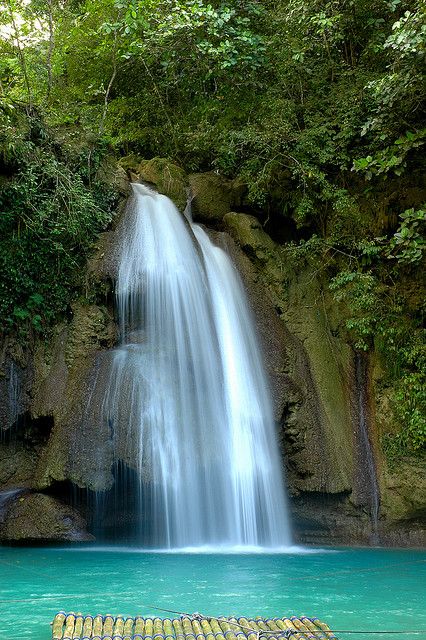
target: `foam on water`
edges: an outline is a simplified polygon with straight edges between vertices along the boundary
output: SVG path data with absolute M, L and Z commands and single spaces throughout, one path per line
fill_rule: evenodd
M 66 548 L 64 551 L 88 553 L 121 553 L 130 554 L 134 553 L 145 554 L 151 554 L 190 555 L 194 554 L 219 555 L 240 555 L 244 554 L 249 555 L 306 555 L 338 553 L 336 549 L 327 549 L 316 547 L 308 547 L 296 545 L 292 545 L 287 547 L 272 547 L 240 545 L 228 546 L 224 545 L 219 547 L 206 545 L 178 548 L 148 548 L 133 546 L 109 545 L 85 545 Z

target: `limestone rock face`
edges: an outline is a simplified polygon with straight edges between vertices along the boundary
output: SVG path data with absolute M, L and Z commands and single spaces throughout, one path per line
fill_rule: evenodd
M 382 502 L 382 511 L 391 522 L 418 520 L 422 520 L 426 524 L 426 464 L 420 460 L 412 459 L 408 461 L 399 461 L 395 467 L 384 471 L 382 480 L 384 487 Z
M 18 420 L 29 408 L 32 383 L 32 374 L 31 359 L 28 353 L 16 340 L 10 339 L 6 339 L 0 349 L 0 442 L 2 439 L 2 435 L 6 435 L 8 430 L 13 428 Z
M 54 419 L 54 426 L 47 445 L 41 454 L 36 473 L 37 487 L 47 487 L 54 481 L 69 480 L 79 486 L 99 490 L 111 487 L 112 448 L 110 435 L 107 425 L 94 423 L 86 413 L 98 372 L 98 354 L 114 345 L 116 338 L 116 327 L 108 309 L 93 305 L 76 304 L 73 309 L 74 315 L 70 325 L 58 328 L 50 343 L 39 345 L 35 355 L 35 382 L 32 410 L 34 416 L 51 415 Z
M 136 171 L 135 179 L 147 181 L 184 209 L 190 184 L 194 218 L 216 229 L 209 232 L 213 240 L 228 251 L 243 279 L 260 338 L 271 389 L 278 437 L 283 451 L 296 531 L 300 540 L 316 543 L 370 543 L 371 527 L 369 508 L 365 498 L 365 466 L 359 454 L 354 355 L 344 328 L 345 312 L 331 298 L 326 280 L 302 260 L 295 264 L 286 248 L 273 240 L 254 216 L 243 212 L 245 187 L 240 181 L 229 181 L 213 172 L 186 176 L 180 167 L 161 157 L 143 161 L 134 157 L 128 158 L 119 172 L 113 164 L 102 167 L 104 184 L 122 180 L 119 192 L 128 194 L 129 186 L 124 169 Z M 134 458 L 127 424 L 116 424 L 114 437 L 101 411 L 105 390 L 110 382 L 112 348 L 118 341 L 112 299 L 120 252 L 123 223 L 121 206 L 110 229 L 101 235 L 87 267 L 84 292 L 72 308 L 71 318 L 55 325 L 49 340 L 35 340 L 25 348 L 9 341 L 0 348 L 0 492 L 23 491 L 7 504 L 6 518 L 0 517 L 0 540 L 24 542 L 87 539 L 84 521 L 71 509 L 46 493 L 57 495 L 58 483 L 104 492 L 114 486 L 113 465 L 115 459 L 132 468 Z M 419 545 L 426 542 L 425 530 L 422 526 L 426 491 L 424 467 L 417 460 L 401 461 L 390 470 L 380 454 L 378 443 L 380 424 L 388 418 L 385 403 L 378 407 L 376 389 L 367 391 L 372 399 L 370 437 L 378 472 L 381 508 L 378 530 L 384 544 Z M 123 391 L 122 402 L 129 402 Z
M 0 539 L 5 542 L 28 543 L 41 541 L 46 543 L 62 541 L 77 542 L 90 541 L 94 539 L 86 530 L 86 524 L 82 517 L 72 508 L 64 505 L 52 497 L 39 493 L 26 493 L 18 496 L 9 506 L 4 520 L 0 525 Z
M 265 349 L 265 362 L 275 368 L 278 354 L 283 353 L 282 378 L 271 377 L 277 407 L 281 411 L 280 424 L 295 526 L 299 536 L 305 542 L 342 544 L 359 543 L 369 544 L 373 540 L 370 513 L 367 462 L 360 447 L 359 396 L 355 372 L 355 355 L 347 339 L 345 327 L 345 310 L 338 307 L 331 297 L 327 284 L 311 266 L 302 262 L 293 264 L 282 246 L 275 243 L 265 232 L 256 218 L 247 214 L 231 212 L 224 216 L 224 225 L 250 262 L 255 275 L 248 278 L 249 270 L 238 263 L 255 310 L 259 332 L 269 338 L 272 324 L 263 322 L 255 307 L 268 308 L 267 297 L 284 328 L 278 341 L 282 348 L 274 354 Z M 369 418 L 369 438 L 375 460 L 377 479 L 380 490 L 380 517 L 377 523 L 377 536 L 381 543 L 401 546 L 425 544 L 424 507 L 426 502 L 425 469 L 418 461 L 400 462 L 390 471 L 380 451 L 374 411 L 374 396 L 376 392 L 371 381 L 365 391 L 372 405 L 364 408 Z
M 192 212 L 194 220 L 213 226 L 220 224 L 224 216 L 234 208 L 242 206 L 246 188 L 243 182 L 237 179 L 232 181 L 225 178 L 214 172 L 205 172 L 207 173 L 193 174 L 189 176 L 189 182 L 191 190 L 191 198 Z
M 26 447 L 20 442 L 9 445 L 4 443 L 0 444 L 0 486 L 1 490 L 5 490 L 12 489 L 16 487 L 32 487 L 34 484 L 34 476 L 38 461 L 38 452 L 33 448 Z
M 188 180 L 185 173 L 179 166 L 164 158 L 157 157 L 150 160 L 145 160 L 140 163 L 137 170 L 140 180 L 152 184 L 158 192 L 167 196 L 173 200 L 179 210 L 183 211 L 186 206 L 188 191 Z
M 272 241 L 253 216 L 231 212 L 225 216 L 224 222 L 231 235 L 250 259 L 257 273 L 258 289 L 263 290 L 262 307 L 266 304 L 263 300 L 266 293 L 275 310 L 281 317 L 281 323 L 285 331 L 282 341 L 286 354 L 287 367 L 286 374 L 287 383 L 281 392 L 282 412 L 280 418 L 283 428 L 282 434 L 288 459 L 290 489 L 295 495 L 300 491 L 318 491 L 336 493 L 351 489 L 353 474 L 353 446 L 348 377 L 350 365 L 350 348 L 340 340 L 331 335 L 323 302 L 321 286 L 314 274 L 307 272 L 289 277 L 289 268 L 281 247 Z M 259 293 L 253 297 L 259 300 Z

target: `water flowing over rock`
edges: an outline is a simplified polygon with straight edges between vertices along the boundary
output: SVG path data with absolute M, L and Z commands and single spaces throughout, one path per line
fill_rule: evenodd
M 210 387 L 215 394 L 230 373 L 236 343 L 235 332 L 219 364 L 204 356 L 192 365 L 167 348 L 161 338 L 156 349 L 161 358 L 151 366 L 156 350 L 143 325 L 146 308 L 133 323 L 128 313 L 122 323 L 120 344 L 114 308 L 114 292 L 126 243 L 135 235 L 135 215 L 121 202 L 110 228 L 99 236 L 87 266 L 82 294 L 46 336 L 36 335 L 25 344 L 8 334 L 0 343 L 0 489 L 3 493 L 1 539 L 26 543 L 50 539 L 49 526 L 55 529 L 54 540 L 83 540 L 87 529 L 104 540 L 136 541 L 160 545 L 185 544 L 188 538 L 167 542 L 171 523 L 156 515 L 167 496 L 185 535 L 196 539 L 193 513 L 204 498 L 202 527 L 212 539 L 225 520 L 224 538 L 231 527 L 226 514 L 244 482 L 235 485 L 223 505 L 205 498 L 208 479 L 220 490 L 232 464 L 257 473 L 259 457 L 252 461 L 245 449 L 250 439 L 242 440 L 240 455 L 221 436 L 229 412 L 233 413 L 234 390 L 213 402 L 209 396 Z M 423 459 L 409 456 L 390 464 L 380 450 L 380 438 L 394 428 L 389 396 L 380 357 L 372 351 L 365 363 L 357 362 L 346 328 L 347 310 L 331 298 L 328 278 L 304 260 L 295 261 L 285 244 L 292 239 L 291 229 L 271 236 L 272 227 L 261 223 L 244 201 L 244 185 L 211 172 L 187 176 L 171 161 L 159 158 L 146 161 L 134 157 L 123 159 L 123 166 L 184 208 L 190 185 L 194 218 L 210 226 L 200 229 L 179 218 L 184 239 L 170 275 L 163 278 L 172 293 L 165 299 L 155 331 L 159 336 L 175 302 L 189 304 L 190 276 L 184 285 L 184 265 L 196 261 L 197 290 L 205 313 L 200 324 L 189 306 L 179 336 L 188 345 L 210 341 L 219 352 L 227 343 L 227 316 L 218 312 L 220 305 L 232 317 L 235 300 L 228 302 L 226 286 L 215 286 L 218 268 L 229 269 L 229 282 L 238 275 L 214 245 L 224 249 L 241 277 L 261 347 L 281 450 L 277 464 L 274 428 L 267 424 L 267 456 L 274 469 L 285 465 L 295 538 L 300 542 L 319 544 L 373 544 L 379 495 L 381 513 L 376 525 L 381 544 L 421 547 L 425 543 L 424 511 L 426 484 Z M 177 416 L 173 424 L 188 434 L 193 453 L 176 445 L 172 430 L 165 428 L 155 448 L 151 439 L 141 439 L 140 423 L 144 421 L 144 437 L 153 432 L 154 419 L 144 420 L 154 401 Z M 171 480 L 177 469 L 188 484 L 195 483 L 196 501 L 178 500 L 173 490 L 162 493 L 152 479 Z M 197 415 L 207 416 L 206 426 L 217 404 L 219 436 L 212 427 L 202 440 L 194 434 Z M 264 382 L 249 382 L 237 367 L 235 377 L 245 385 L 243 400 L 249 407 Z M 250 354 L 248 369 L 254 375 L 258 360 L 240 313 L 235 315 Z M 180 363 L 179 377 L 169 372 L 165 389 L 172 394 L 167 401 L 157 389 L 161 366 L 166 373 L 173 367 Z M 146 263 L 137 289 L 137 282 L 126 303 L 145 301 Z M 184 423 L 176 389 L 187 399 L 200 398 Z M 112 162 L 102 170 L 110 182 L 123 178 L 122 195 L 128 192 L 124 170 L 117 173 Z M 65 509 L 81 515 L 82 522 L 68 530 Z M 49 512 L 43 532 L 38 527 L 35 512 Z M 171 224 L 161 232 L 161 247 L 170 239 Z M 158 450 L 167 449 L 167 463 L 159 464 Z M 255 531 L 266 514 L 263 507 L 258 510 Z M 142 197 L 158 204 L 162 197 L 146 193 Z M 128 421 L 130 407 L 142 417 Z M 267 532 L 261 531 L 258 544 L 266 544 Z M 369 445 L 375 470 L 367 462 Z M 158 509 L 154 510 L 153 495 L 158 496 Z M 270 415 L 269 400 L 261 405 Z M 246 525 L 237 524 L 238 537 Z M 179 273 L 181 289 L 174 290 Z M 213 246 L 204 237 L 204 231 L 210 236 Z
M 111 381 L 102 410 L 114 434 L 127 426 L 128 458 L 135 456 L 143 520 L 150 523 L 149 529 L 141 532 L 146 544 L 171 548 L 208 545 L 284 546 L 290 543 L 284 488 L 270 400 L 258 346 L 244 294 L 236 269 L 223 250 L 213 245 L 202 228 L 187 223 L 170 200 L 140 185 L 134 185 L 134 197 L 127 214 L 117 286 L 118 311 L 122 343 L 115 352 L 111 373 Z

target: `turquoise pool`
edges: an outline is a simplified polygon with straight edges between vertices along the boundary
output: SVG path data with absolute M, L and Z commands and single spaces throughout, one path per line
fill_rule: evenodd
M 0 548 L 1 588 L 0 613 L 0 640 L 50 640 L 50 622 L 57 611 L 64 610 L 86 613 L 136 614 L 168 616 L 154 607 L 192 613 L 198 611 L 207 615 L 279 616 L 292 614 L 318 616 L 335 629 L 364 630 L 426 629 L 426 551 L 367 549 L 312 550 L 308 553 L 266 554 L 194 554 L 148 553 L 134 549 L 84 547 L 78 548 Z M 348 635 L 340 633 L 341 638 L 392 639 L 392 635 Z M 403 637 L 409 640 L 426 636 L 408 634 Z

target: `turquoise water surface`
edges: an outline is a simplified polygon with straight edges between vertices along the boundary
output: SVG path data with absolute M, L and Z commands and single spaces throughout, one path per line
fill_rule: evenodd
M 198 554 L 148 553 L 132 549 L 83 547 L 78 548 L 0 548 L 1 589 L 0 610 L 0 640 L 50 640 L 50 622 L 58 610 L 77 611 L 87 614 L 106 613 L 168 617 L 155 607 L 190 613 L 197 611 L 207 615 L 268 616 L 299 615 L 318 616 L 334 629 L 353 630 L 426 630 L 426 552 L 403 550 L 364 549 L 312 550 L 308 553 L 266 554 Z M 399 637 L 390 635 L 350 635 L 339 633 L 342 638 L 369 638 L 381 640 Z M 426 637 L 426 633 L 421 635 L 408 634 L 400 637 L 410 640 Z

